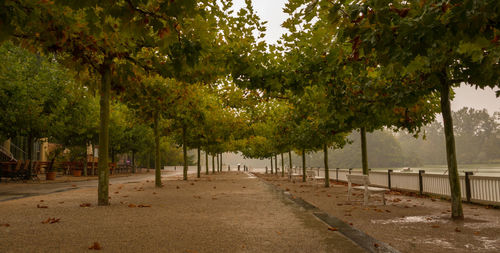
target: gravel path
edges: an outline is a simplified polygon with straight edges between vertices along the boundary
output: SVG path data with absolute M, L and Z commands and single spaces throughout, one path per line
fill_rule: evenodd
M 198 180 L 182 181 L 174 177 L 164 180 L 164 188 L 155 188 L 153 182 L 148 180 L 135 183 L 111 183 L 110 189 L 111 205 L 106 207 L 96 207 L 96 187 L 91 187 L 8 201 L 0 202 L 0 252 L 84 252 L 97 241 L 103 251 L 114 252 L 364 252 L 357 245 L 337 232 L 329 231 L 326 225 L 308 213 L 270 189 L 268 185 L 246 174 L 234 172 L 205 176 Z M 43 224 L 49 218 L 61 219 L 58 222 Z M 79 207 L 88 202 L 91 207 Z

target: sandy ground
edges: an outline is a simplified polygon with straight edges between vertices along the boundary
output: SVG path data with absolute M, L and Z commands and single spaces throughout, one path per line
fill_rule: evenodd
M 368 206 L 362 206 L 363 192 L 357 193 L 353 202 L 347 202 L 347 185 L 343 183 L 332 183 L 330 188 L 326 188 L 321 184 L 325 182 L 316 183 L 312 182 L 304 183 L 299 179 L 290 182 L 285 178 L 271 175 L 257 174 L 261 178 L 289 192 L 293 195 L 301 198 L 333 216 L 337 217 L 379 240 L 387 243 L 402 252 L 500 252 L 500 209 L 487 206 L 468 204 L 463 205 L 465 216 L 464 221 L 451 221 L 450 216 L 450 201 L 427 197 L 421 197 L 414 194 L 404 194 L 394 191 L 386 194 L 387 206 L 382 205 L 381 197 L 373 197 Z
M 326 225 L 287 199 L 283 198 L 263 182 L 246 174 L 233 172 L 207 176 L 197 180 L 182 181 L 174 177 L 164 180 L 164 187 L 155 189 L 153 181 L 111 184 L 110 188 L 111 206 L 96 207 L 96 188 L 87 188 L 0 202 L 0 252 L 86 252 L 96 241 L 104 251 L 113 252 L 363 252 L 357 245 L 337 232 L 328 230 Z

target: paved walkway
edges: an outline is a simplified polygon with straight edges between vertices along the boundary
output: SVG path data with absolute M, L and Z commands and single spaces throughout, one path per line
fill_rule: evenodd
M 113 181 L 110 188 L 111 206 L 103 207 L 95 207 L 96 195 L 95 186 L 83 185 L 78 189 L 0 202 L 0 252 L 85 252 L 94 242 L 98 242 L 102 249 L 109 252 L 364 252 L 361 248 L 336 231 L 330 231 L 326 225 L 308 212 L 261 181 L 243 173 L 223 173 L 215 176 L 204 176 L 198 180 L 183 181 L 173 178 L 164 181 L 164 188 L 155 188 L 153 182 L 145 178 L 124 179 Z M 41 224 L 50 217 L 61 220 L 52 224 Z M 83 203 L 90 203 L 91 207 L 79 207 Z M 37 205 L 48 207 L 37 209 Z

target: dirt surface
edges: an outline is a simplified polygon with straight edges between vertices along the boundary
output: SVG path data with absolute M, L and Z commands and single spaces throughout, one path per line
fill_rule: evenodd
M 343 183 L 332 183 L 330 188 L 325 188 L 322 182 L 317 183 L 311 182 L 303 183 L 298 178 L 291 182 L 286 178 L 272 175 L 256 174 L 261 178 L 290 193 L 305 200 L 331 215 L 339 218 L 371 236 L 392 246 L 402 252 L 500 252 L 500 209 L 485 206 L 470 204 L 463 204 L 465 219 L 461 221 L 452 221 L 450 213 L 450 201 L 427 197 L 421 197 L 414 194 L 405 194 L 393 191 L 386 195 L 387 205 L 383 205 L 380 197 L 375 196 L 370 199 L 369 205 L 363 206 L 363 193 L 358 191 L 355 195 L 354 201 L 347 202 L 347 185 Z
M 336 231 L 330 231 L 326 225 L 287 199 L 278 194 L 263 182 L 247 174 L 234 172 L 205 176 L 197 180 L 182 181 L 175 177 L 164 178 L 164 187 L 155 189 L 153 181 L 110 184 L 111 206 L 96 207 L 96 188 L 85 188 L 45 195 L 0 202 L 0 252 L 87 252 L 89 247 L 98 248 L 110 252 L 364 252 L 359 247 Z

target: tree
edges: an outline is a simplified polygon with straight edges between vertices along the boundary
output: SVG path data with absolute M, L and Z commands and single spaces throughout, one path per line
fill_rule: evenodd
M 0 48 L 0 61 L 4 64 L 0 65 L 0 95 L 3 112 L 0 118 L 0 131 L 3 136 L 10 138 L 17 136 L 26 136 L 28 141 L 27 159 L 32 161 L 32 152 L 33 144 L 36 139 L 50 136 L 51 128 L 59 121 L 64 121 L 69 117 L 76 121 L 78 117 L 72 113 L 63 118 L 61 113 L 74 103 L 78 103 L 71 88 L 76 86 L 70 75 L 67 74 L 65 69 L 49 58 L 33 54 L 10 43 L 5 43 Z
M 339 27 L 339 35 L 343 41 L 350 41 L 354 52 L 359 56 L 363 54 L 375 58 L 377 63 L 383 66 L 385 76 L 405 80 L 413 80 L 405 88 L 406 92 L 414 97 L 420 97 L 431 92 L 439 92 L 443 118 L 452 201 L 452 219 L 463 219 L 463 211 L 461 206 L 460 187 L 458 174 L 452 118 L 450 106 L 450 89 L 463 83 L 479 87 L 498 87 L 500 68 L 497 63 L 500 52 L 498 45 L 498 26 L 490 21 L 497 18 L 498 0 L 479 1 L 463 1 L 459 3 L 431 1 L 393 1 L 389 4 L 383 4 L 379 1 L 369 1 L 359 2 L 349 1 L 337 2 L 330 6 L 322 5 L 330 10 L 330 16 L 333 26 Z

